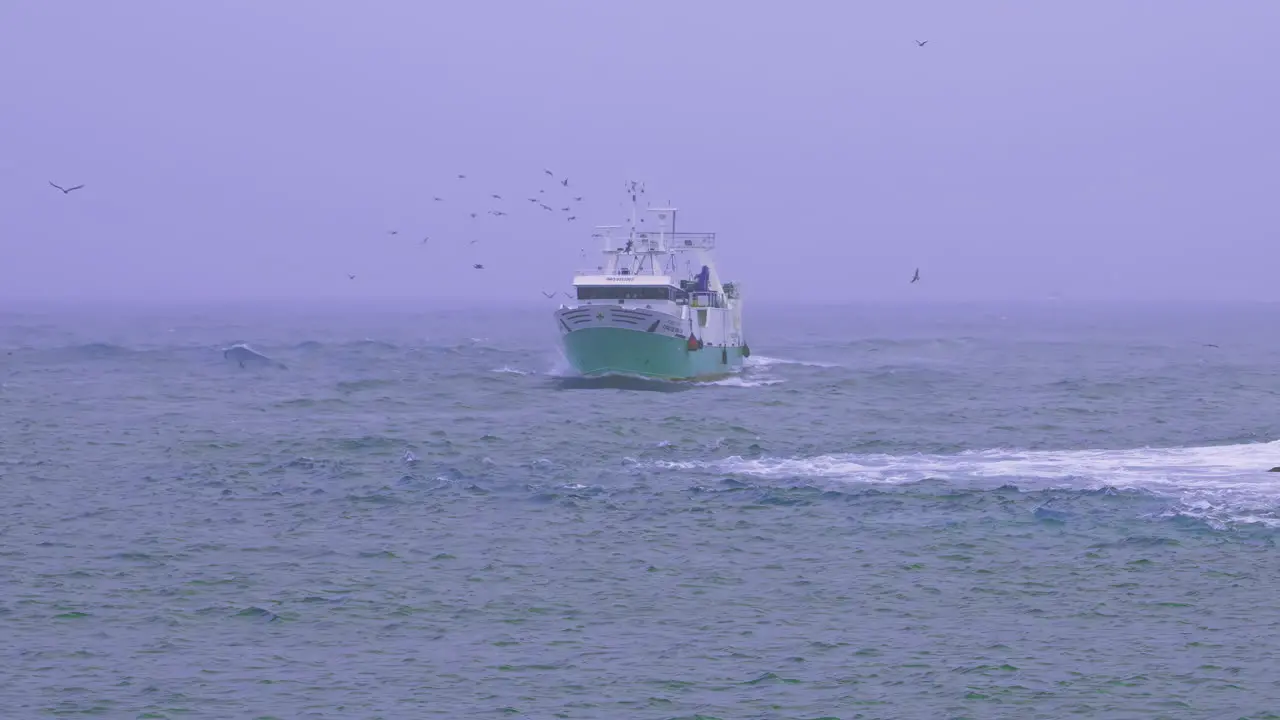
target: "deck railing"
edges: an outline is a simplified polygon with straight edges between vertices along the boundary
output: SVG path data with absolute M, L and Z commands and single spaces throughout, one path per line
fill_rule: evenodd
M 628 239 L 632 241 L 630 251 L 638 253 L 653 251 L 677 251 L 691 249 L 700 249 L 707 250 L 714 249 L 716 245 L 716 234 L 699 232 L 669 232 L 657 230 L 653 231 L 638 231 L 632 238 L 624 233 L 608 231 L 593 233 L 593 239 L 603 244 L 607 252 L 626 252 Z
M 656 249 L 661 248 L 674 251 L 685 249 L 714 249 L 716 242 L 716 233 L 688 232 L 646 232 L 637 233 L 637 247 L 647 242 Z

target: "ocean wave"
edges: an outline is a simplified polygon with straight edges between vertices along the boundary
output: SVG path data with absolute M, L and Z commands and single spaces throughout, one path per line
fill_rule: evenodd
M 46 351 L 51 353 L 55 357 L 69 359 L 108 359 L 121 357 L 140 352 L 137 350 L 113 343 L 103 342 L 87 343 L 63 346 L 50 349 Z
M 434 353 L 445 353 L 457 355 L 464 355 L 477 352 L 508 353 L 523 353 L 524 351 L 489 343 L 485 338 L 439 338 L 432 340 L 421 338 L 410 340 L 394 340 L 375 338 L 364 338 L 356 340 L 329 341 L 310 339 L 294 342 L 287 346 L 289 350 L 315 352 L 329 350 L 343 350 Z
M 400 381 L 395 379 L 385 378 L 364 378 L 366 379 L 343 381 L 337 382 L 335 386 L 338 391 L 344 393 L 353 393 L 368 390 L 375 390 L 398 385 Z

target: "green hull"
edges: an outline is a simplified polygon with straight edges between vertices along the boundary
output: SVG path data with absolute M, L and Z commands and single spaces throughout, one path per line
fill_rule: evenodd
M 586 376 L 622 374 L 672 380 L 696 380 L 723 377 L 741 369 L 743 362 L 742 346 L 720 347 L 705 346 L 699 350 L 687 350 L 687 340 L 654 333 L 610 327 L 595 327 L 575 330 L 562 336 L 566 359 L 576 372 Z

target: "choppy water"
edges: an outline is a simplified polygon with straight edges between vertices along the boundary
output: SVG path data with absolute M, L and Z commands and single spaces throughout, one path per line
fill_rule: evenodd
M 1280 568 L 1275 544 L 1280 518 L 1280 432 L 1280 309 L 898 308 L 751 310 L 753 357 L 744 375 L 706 386 L 565 378 L 548 312 L 442 314 L 235 312 L 135 315 L 8 314 L 0 318 L 0 704 L 4 717 L 289 718 L 517 717 L 522 718 L 1280 717 Z M 288 368 L 238 368 L 221 350 L 242 341 Z

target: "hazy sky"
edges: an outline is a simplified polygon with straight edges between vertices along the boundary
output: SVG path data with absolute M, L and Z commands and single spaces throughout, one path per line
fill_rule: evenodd
M 717 231 L 722 275 L 745 283 L 751 300 L 766 302 L 886 299 L 1280 299 L 1280 148 L 1279 1 L 1170 0 L 859 2 L 624 1 L 224 0 L 217 2 L 3 0 L 0 4 L 0 299 L 174 300 L 281 298 L 397 298 L 426 306 L 442 300 L 546 302 L 537 291 L 567 289 L 581 258 L 592 225 L 620 221 L 623 182 L 644 179 L 652 198 L 682 207 L 680 229 Z M 560 210 L 568 194 L 586 197 L 571 224 Z M 568 193 L 542 175 L 545 167 L 571 179 Z M 554 214 L 527 202 L 544 187 Z M 46 182 L 87 187 L 65 196 Z M 923 282 L 906 284 L 917 265 Z

